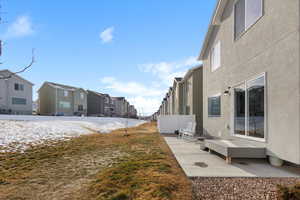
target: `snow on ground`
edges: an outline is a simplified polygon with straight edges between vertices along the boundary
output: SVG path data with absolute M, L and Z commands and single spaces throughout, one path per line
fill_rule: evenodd
M 2 115 L 0 116 L 0 151 L 16 151 L 18 150 L 23 151 L 29 146 L 43 143 L 46 141 L 54 141 L 67 139 L 72 137 L 76 137 L 85 134 L 90 134 L 92 130 L 104 133 L 108 133 L 113 130 L 120 129 L 118 128 L 133 127 L 139 125 L 145 122 L 140 120 L 119 118 L 107 118 L 85 117 L 65 117 L 31 116 Z

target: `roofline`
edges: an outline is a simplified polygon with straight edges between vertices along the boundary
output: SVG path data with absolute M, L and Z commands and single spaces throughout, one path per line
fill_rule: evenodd
M 203 60 L 206 52 L 206 50 L 208 46 L 209 41 L 211 37 L 211 35 L 213 31 L 217 25 L 220 25 L 221 21 L 221 14 L 222 14 L 226 4 L 228 0 L 217 0 L 217 2 L 212 16 L 210 22 L 210 24 L 207 31 L 204 42 L 203 43 L 200 54 L 198 58 L 198 60 Z
M 47 84 L 51 87 L 54 87 L 51 85 L 58 85 L 62 87 L 70 87 L 68 88 L 64 88 L 67 90 L 72 90 L 69 88 L 73 88 L 75 90 L 83 90 L 86 94 L 87 92 L 87 90 L 83 89 L 84 88 L 70 86 L 66 85 L 53 82 L 45 81 L 42 85 L 38 90 L 37 92 L 39 92 L 40 89 L 46 84 Z
M 188 71 L 185 75 L 181 82 L 184 82 L 194 71 L 199 69 L 203 67 L 203 64 L 201 64 L 201 65 L 194 67 L 188 70 Z
M 0 70 L 0 74 L 2 72 L 7 72 L 11 74 L 11 75 L 16 77 L 32 85 L 33 87 L 34 84 L 33 83 L 29 81 L 14 73 L 7 69 L 3 69 L 5 70 Z

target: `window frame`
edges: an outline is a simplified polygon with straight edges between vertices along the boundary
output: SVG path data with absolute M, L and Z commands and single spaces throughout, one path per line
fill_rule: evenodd
M 260 138 L 246 135 L 241 135 L 235 134 L 234 129 L 235 124 L 234 119 L 234 114 L 235 110 L 234 105 L 234 95 L 230 95 L 232 96 L 231 103 L 233 105 L 231 110 L 231 125 L 232 129 L 231 130 L 231 136 L 261 142 L 266 143 L 268 138 L 268 106 L 267 108 L 268 103 L 267 94 L 268 94 L 267 79 L 267 73 L 265 72 L 258 74 L 257 75 L 245 80 L 238 83 L 233 86 L 232 89 L 233 89 L 238 86 L 243 85 L 244 85 L 246 98 L 245 105 L 245 113 L 246 111 L 245 118 L 245 126 L 246 132 L 247 134 L 248 130 L 249 127 L 247 117 L 248 119 L 248 97 L 247 90 L 248 82 L 249 82 L 253 81 L 262 77 L 264 77 L 264 138 Z
M 69 95 L 69 91 L 67 90 L 63 90 L 63 93 L 64 97 L 68 97 Z
M 82 101 L 84 98 L 84 93 L 82 92 L 80 92 L 80 97 Z
M 220 92 L 219 94 L 208 96 L 207 101 L 207 105 L 208 113 L 207 111 L 208 117 L 209 118 L 214 118 L 221 117 L 222 115 L 222 100 L 221 102 L 222 98 L 222 94 Z M 218 97 L 220 98 L 220 102 L 219 105 L 220 109 L 218 110 L 220 110 L 220 114 L 218 115 L 212 115 L 210 114 L 209 103 L 209 99 L 211 98 L 215 98 Z
M 14 90 L 17 91 L 24 91 L 24 84 L 16 83 L 14 83 Z
M 245 23 L 244 21 L 245 26 L 245 30 L 241 32 L 239 36 L 236 36 L 236 30 L 235 26 L 236 22 L 236 4 L 241 0 L 237 0 L 234 2 L 234 6 L 233 10 L 234 14 L 233 27 L 233 35 L 234 41 L 236 41 L 240 39 L 245 34 L 254 26 L 256 25 L 265 14 L 265 1 L 263 0 L 261 0 L 261 16 L 257 18 L 257 20 L 249 26 L 247 27 L 246 21 L 247 11 L 247 1 L 249 0 L 245 0 Z
M 210 52 L 210 64 L 211 72 L 214 72 L 218 70 L 221 66 L 221 45 L 222 47 L 221 42 L 221 40 L 217 40 L 219 41 L 215 42 Z M 215 67 L 214 66 L 215 62 L 214 60 L 216 53 L 215 55 L 215 50 L 217 46 L 218 44 L 219 46 L 219 66 Z
M 72 107 L 72 106 L 71 102 L 67 101 L 59 101 L 59 108 L 62 109 L 71 109 Z M 66 106 L 67 105 L 69 106 Z
M 12 102 L 12 105 L 17 105 L 26 106 L 27 104 L 27 99 L 25 98 L 13 97 L 11 98 Z M 13 101 L 16 100 L 25 100 L 24 103 L 17 103 Z

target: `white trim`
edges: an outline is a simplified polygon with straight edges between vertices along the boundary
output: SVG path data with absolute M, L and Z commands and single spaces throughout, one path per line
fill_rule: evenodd
M 248 126 L 249 128 L 247 117 L 248 119 L 248 98 L 247 87 L 247 83 L 253 81 L 262 77 L 264 77 L 264 138 L 259 138 L 251 136 L 245 135 L 239 135 L 234 133 L 235 127 L 234 117 L 235 115 L 235 107 L 234 96 L 233 94 L 232 96 L 231 103 L 232 107 L 231 111 L 232 113 L 231 117 L 232 123 L 231 136 L 246 139 L 262 142 L 266 143 L 267 142 L 268 134 L 268 128 L 267 121 L 268 117 L 267 113 L 267 90 L 267 73 L 265 72 L 263 72 L 251 78 L 234 85 L 232 88 L 233 89 L 233 93 L 234 95 L 234 88 L 238 87 L 236 86 L 244 85 L 245 91 L 245 123 L 246 135 L 248 132 Z
M 207 114 L 208 118 L 218 118 L 222 116 L 222 93 L 217 93 L 217 94 L 209 96 L 207 96 L 207 112 L 208 110 Z M 209 111 L 208 107 L 209 103 L 209 98 L 214 98 L 216 97 L 220 97 L 220 115 L 209 115 Z
M 210 62 L 211 72 L 213 72 L 220 68 L 221 66 L 221 42 L 219 39 L 214 45 L 211 50 L 210 53 Z M 219 58 L 218 56 L 218 62 L 219 62 L 217 66 L 216 63 L 216 50 L 215 52 L 217 46 L 219 48 L 218 51 L 219 55 L 218 53 Z
M 237 21 L 235 20 L 236 14 L 235 7 L 237 3 L 238 2 L 241 0 L 237 0 L 234 2 L 233 9 L 233 15 L 234 19 L 233 22 L 234 20 L 233 27 L 233 41 L 235 41 L 242 37 L 245 33 L 257 23 L 264 15 L 264 0 L 261 0 L 261 16 L 257 18 L 255 22 L 248 26 L 247 25 L 246 21 L 247 17 L 246 18 L 247 14 L 247 0 L 245 0 L 245 28 L 244 26 L 245 30 L 244 31 L 240 33 L 240 35 L 236 37 L 235 22 Z

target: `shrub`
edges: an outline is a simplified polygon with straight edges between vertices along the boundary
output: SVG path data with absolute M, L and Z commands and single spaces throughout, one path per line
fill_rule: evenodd
M 278 186 L 277 189 L 278 199 L 281 200 L 300 200 L 300 183 L 298 184 L 297 184 L 293 186 L 289 187 L 285 186 Z

